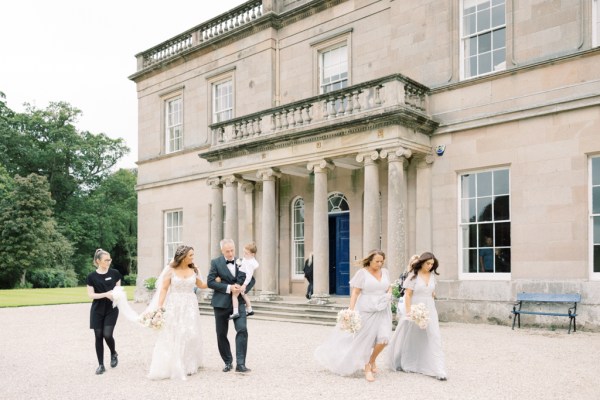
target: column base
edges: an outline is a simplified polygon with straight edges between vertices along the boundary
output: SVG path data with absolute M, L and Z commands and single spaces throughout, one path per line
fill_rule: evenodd
M 334 303 L 331 298 L 329 294 L 313 294 L 309 300 L 308 303 L 314 305 L 325 305 L 329 304 Z
M 275 293 L 270 291 L 261 291 L 256 298 L 256 300 L 261 301 L 271 302 L 272 301 L 278 301 L 282 300 L 282 297 Z

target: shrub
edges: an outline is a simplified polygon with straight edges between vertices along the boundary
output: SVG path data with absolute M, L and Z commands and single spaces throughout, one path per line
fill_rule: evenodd
M 150 277 L 145 280 L 144 281 L 144 287 L 149 290 L 152 290 L 156 289 L 156 284 L 157 278 L 155 277 Z
M 137 274 L 128 274 L 123 277 L 123 285 L 130 286 L 136 286 Z
M 34 288 L 45 288 L 68 287 L 77 287 L 78 282 L 76 273 L 72 270 L 68 270 L 53 268 L 42 268 L 29 272 L 27 281 L 32 284 Z

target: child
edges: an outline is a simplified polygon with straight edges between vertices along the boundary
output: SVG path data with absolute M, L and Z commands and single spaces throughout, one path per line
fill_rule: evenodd
M 260 266 L 255 258 L 258 249 L 254 243 L 250 243 L 244 246 L 244 256 L 241 262 L 240 271 L 245 273 L 246 275 L 244 282 L 237 282 L 242 285 L 242 289 L 240 293 L 246 304 L 246 315 L 250 316 L 254 314 L 249 296 L 245 292 L 248 285 L 252 279 L 254 271 Z M 232 294 L 233 313 L 228 319 L 234 319 L 239 318 L 239 304 L 238 295 Z

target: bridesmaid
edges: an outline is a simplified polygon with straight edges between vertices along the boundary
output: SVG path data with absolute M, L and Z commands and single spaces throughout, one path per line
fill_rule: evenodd
M 327 369 L 339 375 L 350 375 L 360 370 L 364 370 L 366 380 L 370 382 L 375 380 L 373 373 L 377 373 L 376 359 L 387 344 L 391 335 L 392 324 L 390 279 L 388 269 L 383 267 L 386 255 L 380 250 L 373 250 L 361 261 L 362 267 L 354 276 L 350 282 L 351 289 L 350 310 L 356 310 L 361 318 L 361 329 L 354 334 L 342 331 L 337 327 L 326 342 L 316 349 L 315 354 L 317 361 Z
M 390 365 L 393 370 L 419 373 L 435 377 L 439 380 L 446 380 L 447 378 L 438 317 L 434 301 L 436 281 L 434 275 L 439 275 L 437 269 L 439 265 L 438 261 L 432 253 L 424 252 L 412 265 L 412 271 L 404 282 L 405 293 L 404 298 L 404 309 L 399 308 L 398 312 L 402 314 L 401 318 L 390 342 Z M 412 304 L 418 304 L 423 303 L 429 312 L 429 321 L 426 328 L 422 329 L 415 323 L 409 319 Z

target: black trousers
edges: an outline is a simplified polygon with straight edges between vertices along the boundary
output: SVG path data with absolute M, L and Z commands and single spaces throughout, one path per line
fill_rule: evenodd
M 229 315 L 233 313 L 233 308 L 219 308 L 215 307 L 214 312 L 218 347 L 220 355 L 225 364 L 232 364 L 233 358 L 229 341 L 227 337 L 229 326 Z M 239 303 L 239 311 L 240 317 L 233 320 L 236 333 L 235 341 L 236 347 L 236 365 L 245 365 L 245 361 L 246 357 L 248 336 L 247 328 L 246 307 L 244 303 Z

